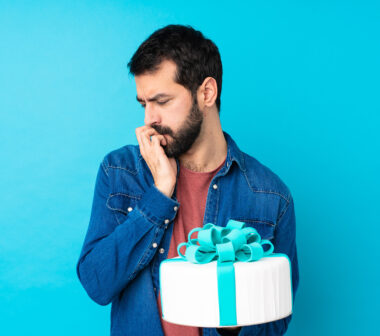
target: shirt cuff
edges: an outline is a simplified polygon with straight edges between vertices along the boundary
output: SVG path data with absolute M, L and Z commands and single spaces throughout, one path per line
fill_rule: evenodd
M 136 205 L 136 208 L 146 217 L 152 222 L 158 225 L 167 227 L 170 222 L 173 221 L 177 214 L 180 204 L 173 195 L 171 199 L 163 193 L 153 184 L 144 194 L 140 200 Z

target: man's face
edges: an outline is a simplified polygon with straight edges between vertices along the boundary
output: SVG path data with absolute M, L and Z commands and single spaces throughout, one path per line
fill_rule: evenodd
M 176 67 L 175 63 L 168 61 L 162 62 L 159 70 L 152 74 L 145 74 L 135 77 L 137 93 L 137 99 L 145 109 L 145 125 L 152 127 L 166 138 L 167 145 L 163 147 L 165 152 L 168 157 L 178 157 L 189 150 L 199 135 L 204 116 L 198 106 L 196 93 L 192 99 L 191 93 L 185 88 L 174 81 Z M 148 100 L 154 98 L 151 102 Z M 157 94 L 164 94 L 159 96 Z

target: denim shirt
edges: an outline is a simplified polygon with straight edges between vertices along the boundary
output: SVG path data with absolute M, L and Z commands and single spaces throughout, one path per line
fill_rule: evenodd
M 76 269 L 79 280 L 91 299 L 102 306 L 111 303 L 111 336 L 144 335 L 159 336 L 163 334 L 157 303 L 159 284 L 159 265 L 167 256 L 176 214 L 181 206 L 176 197 L 176 185 L 172 197 L 168 197 L 156 188 L 150 169 L 141 155 L 138 145 L 126 145 L 105 155 L 98 169 L 89 224 Z M 209 187 L 204 215 L 203 224 L 212 223 L 219 226 L 226 226 L 229 219 L 235 219 L 255 228 L 263 239 L 271 240 L 274 246 L 274 252 L 287 254 L 291 262 L 293 303 L 299 280 L 296 244 L 295 217 L 293 198 L 288 188 L 277 175 L 253 157 L 241 151 L 229 134 L 223 131 L 227 144 L 227 156 L 224 164 L 213 178 Z M 276 321 L 262 324 L 241 327 L 239 335 L 283 335 L 286 331 L 292 315 Z M 203 336 L 222 335 L 223 330 L 218 328 L 203 328 Z M 176 158 L 178 178 L 179 162 Z

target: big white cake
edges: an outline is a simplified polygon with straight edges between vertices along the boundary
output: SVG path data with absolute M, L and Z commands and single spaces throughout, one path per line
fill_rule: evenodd
M 216 260 L 203 264 L 192 263 L 179 257 L 165 260 L 160 264 L 160 281 L 161 303 L 163 319 L 172 323 L 191 326 L 206 327 L 214 327 L 229 326 L 220 323 L 219 297 L 222 293 L 218 293 L 217 264 Z M 284 318 L 292 313 L 292 299 L 291 266 L 287 255 L 274 253 L 257 261 L 249 262 L 235 261 L 234 265 L 236 298 L 236 323 L 230 326 L 243 326 L 264 323 Z

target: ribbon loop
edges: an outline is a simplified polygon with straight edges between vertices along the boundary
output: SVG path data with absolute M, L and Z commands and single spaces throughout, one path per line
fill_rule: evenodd
M 240 261 L 248 262 L 257 260 L 272 253 L 274 249 L 273 244 L 268 240 L 262 240 L 256 229 L 251 227 L 246 227 L 244 222 L 233 220 L 229 220 L 226 227 L 217 226 L 212 223 L 208 223 L 202 227 L 193 228 L 188 235 L 188 242 L 179 244 L 177 249 L 179 257 L 194 263 L 207 263 L 216 259 L 218 263 Z M 186 251 L 183 255 L 180 250 L 184 246 L 186 246 Z M 197 238 L 192 238 L 192 235 L 198 231 Z M 269 247 L 264 249 L 267 244 Z
M 274 247 L 272 243 L 268 240 L 262 240 L 261 243 L 263 245 L 269 245 L 269 249 L 264 252 L 265 257 L 266 256 L 272 253 L 274 249 Z
M 220 263 L 230 261 L 235 261 L 235 250 L 233 245 L 231 241 L 228 242 L 220 244 L 217 244 L 216 249 L 218 257 L 218 263 Z
M 246 236 L 242 230 L 236 229 L 232 229 L 226 236 L 222 238 L 222 243 L 225 243 L 229 241 L 232 242 L 234 250 L 237 251 L 245 244 L 247 243 L 247 239 Z

